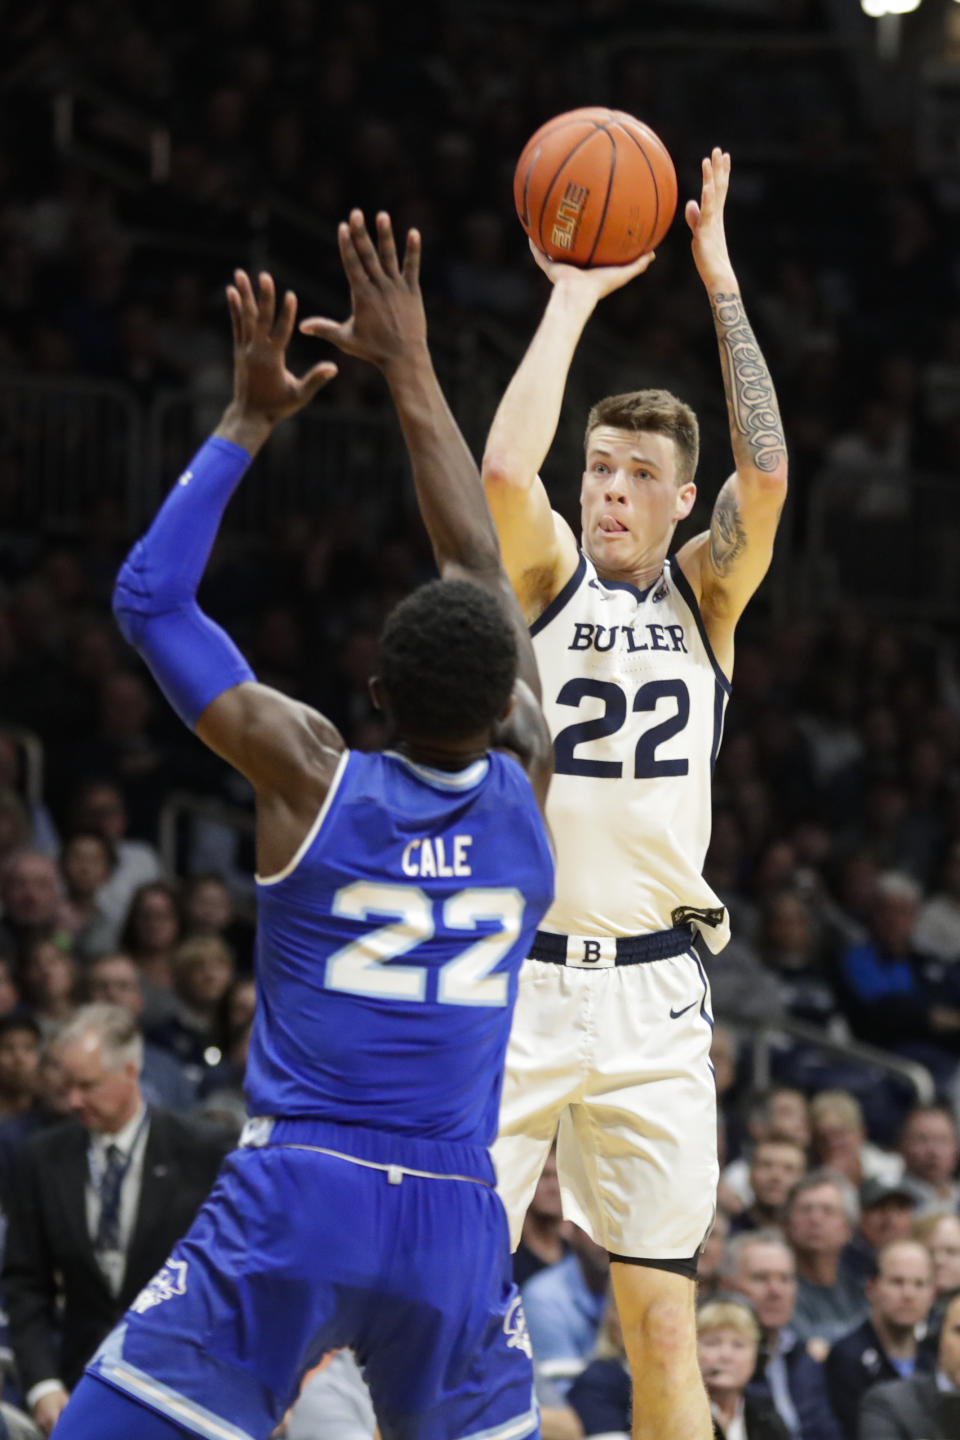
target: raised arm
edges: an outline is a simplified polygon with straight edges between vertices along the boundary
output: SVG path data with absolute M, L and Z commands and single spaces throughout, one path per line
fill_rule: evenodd
M 496 594 L 511 620 L 517 637 L 519 678 L 513 716 L 500 740 L 505 747 L 516 751 L 539 791 L 545 792 L 553 750 L 539 704 L 540 682 L 529 632 L 501 561 L 497 535 L 483 493 L 477 466 L 443 396 L 428 349 L 425 316 L 419 282 L 421 239 L 416 229 L 408 233 L 402 266 L 399 261 L 389 216 L 379 213 L 375 246 L 359 210 L 338 231 L 340 250 L 351 291 L 352 313 L 345 323 L 317 317 L 301 322 L 303 332 L 330 340 L 344 351 L 377 365 L 388 383 L 409 453 L 419 506 L 442 578 L 466 579 Z
M 735 469 L 722 488 L 715 504 L 709 531 L 685 544 L 677 556 L 699 599 L 704 622 L 721 665 L 729 671 L 733 658 L 733 635 L 736 622 L 770 566 L 775 535 L 787 490 L 787 451 L 773 381 L 745 313 L 740 288 L 728 254 L 723 219 L 730 174 L 730 156 L 716 148 L 702 164 L 702 202 L 688 201 L 686 211 L 695 262 L 708 294 L 717 335 Z
M 293 376 L 285 367 L 285 351 L 295 324 L 296 299 L 289 291 L 278 309 L 272 277 L 262 272 L 257 296 L 245 272 L 237 271 L 227 294 L 234 337 L 234 395 L 218 427 L 182 473 L 146 534 L 134 545 L 119 574 L 113 596 L 114 613 L 126 638 L 136 647 L 177 714 L 210 747 L 248 778 L 256 791 L 259 818 L 270 815 L 270 824 L 258 830 L 258 869 L 271 874 L 290 858 L 315 816 L 344 747 L 333 725 L 309 708 L 259 683 L 230 637 L 201 610 L 195 597 L 226 506 L 253 458 L 278 423 L 307 404 L 337 370 L 332 363 L 317 364 L 303 379 Z
M 506 568 L 528 622 L 533 622 L 563 586 L 577 565 L 577 541 L 566 522 L 553 511 L 539 473 L 555 436 L 570 366 L 582 332 L 599 300 L 644 271 L 655 257 L 650 252 L 629 265 L 582 270 L 550 260 L 531 243 L 531 252 L 554 286 L 543 316 L 529 347 L 501 401 L 488 434 L 482 465 L 482 478 L 497 529 Z

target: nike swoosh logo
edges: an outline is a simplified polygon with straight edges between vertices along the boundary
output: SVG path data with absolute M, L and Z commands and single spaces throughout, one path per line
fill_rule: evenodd
M 695 1006 L 699 1002 L 695 1001 L 678 1010 L 670 1009 L 670 1018 L 674 1019 L 678 1018 Z

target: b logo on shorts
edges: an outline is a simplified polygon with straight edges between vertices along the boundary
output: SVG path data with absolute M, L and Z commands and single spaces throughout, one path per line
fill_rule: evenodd
M 186 1278 L 188 1265 L 186 1261 L 174 1261 L 170 1258 L 131 1304 L 130 1309 L 136 1313 L 141 1314 L 165 1301 L 186 1294 Z
M 566 945 L 565 964 L 579 968 L 609 968 L 616 964 L 617 941 L 614 936 L 590 937 L 569 935 L 565 937 Z
M 503 1327 L 507 1340 L 507 1348 L 516 1348 L 523 1351 L 528 1358 L 532 1359 L 533 1351 L 521 1298 L 518 1293 L 511 1301 L 503 1322 Z

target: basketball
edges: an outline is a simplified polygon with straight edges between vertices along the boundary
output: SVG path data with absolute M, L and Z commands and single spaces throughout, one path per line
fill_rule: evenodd
M 537 130 L 522 151 L 514 175 L 514 201 L 522 225 L 537 247 L 553 259 L 585 267 L 628 264 L 660 243 L 674 218 L 677 201 L 677 181 L 673 162 L 663 143 L 648 126 L 624 112 L 597 107 L 585 107 L 558 115 Z

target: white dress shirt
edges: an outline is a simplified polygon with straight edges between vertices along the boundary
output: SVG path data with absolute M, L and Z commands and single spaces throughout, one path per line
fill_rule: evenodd
M 745 1423 L 743 1398 L 741 1397 L 733 1417 L 725 1428 L 719 1409 L 711 1402 L 711 1414 L 717 1421 L 726 1440 L 748 1440 Z

